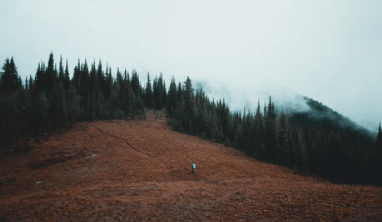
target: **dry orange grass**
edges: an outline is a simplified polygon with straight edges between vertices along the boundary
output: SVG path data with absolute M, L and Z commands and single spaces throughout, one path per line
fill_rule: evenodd
M 121 120 L 86 122 L 79 123 L 68 129 L 57 130 L 40 144 L 31 144 L 36 147 L 28 153 L 4 152 L 0 162 L 0 220 L 13 221 L 207 221 L 333 221 L 337 219 L 341 221 L 382 221 L 382 188 L 363 186 L 338 185 L 312 178 L 293 174 L 292 170 L 280 166 L 263 163 L 247 157 L 237 150 L 195 137 L 172 131 L 167 125 L 164 118 L 155 118 L 153 112 L 148 112 L 146 121 L 134 120 Z M 196 174 L 191 173 L 191 163 L 196 163 Z

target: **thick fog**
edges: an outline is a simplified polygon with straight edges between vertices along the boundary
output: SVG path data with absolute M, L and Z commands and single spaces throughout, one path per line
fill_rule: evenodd
M 230 84 L 217 80 L 219 81 L 211 81 L 195 82 L 194 85 L 196 89 L 202 89 L 210 99 L 214 98 L 215 100 L 224 99 L 225 103 L 229 105 L 231 111 L 239 110 L 243 112 L 244 108 L 248 111 L 255 112 L 260 101 L 261 112 L 263 112 L 264 104 L 268 105 L 270 95 L 278 111 L 284 110 L 285 111 L 309 111 L 310 109 L 304 100 L 303 96 L 287 89 L 282 86 L 275 83 L 262 81 L 254 83 L 249 86 L 245 85 L 238 85 L 230 86 Z
M 35 74 L 38 62 L 47 61 L 50 51 L 54 53 L 56 63 L 62 53 L 64 59 L 68 58 L 71 73 L 79 57 L 83 62 L 86 57 L 89 64 L 94 60 L 102 59 L 105 67 L 107 61 L 115 73 L 117 67 L 137 70 L 144 82 L 148 71 L 153 76 L 163 72 L 166 82 L 174 75 L 177 81 L 184 81 L 187 75 L 197 84 L 202 82 L 206 84 L 205 90 L 215 97 L 223 95 L 228 103 L 235 109 L 245 106 L 252 109 L 251 105 L 259 100 L 262 106 L 268 94 L 276 94 L 277 102 L 293 101 L 303 109 L 305 105 L 300 103 L 300 97 L 294 97 L 295 93 L 315 99 L 368 128 L 375 131 L 382 118 L 382 0 L 337 0 L 307 1 L 303 0 L 247 1 L 178 1 L 171 0 L 159 1 L 95 1 L 3 0 L 0 9 L 0 57 L 2 61 L 13 55 L 19 72 L 24 81 L 26 75 Z

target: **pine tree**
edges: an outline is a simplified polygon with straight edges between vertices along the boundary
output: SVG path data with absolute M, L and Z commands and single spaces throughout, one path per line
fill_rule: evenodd
M 91 117 L 95 116 L 99 111 L 100 110 L 99 103 L 100 100 L 99 87 L 98 77 L 96 67 L 95 61 L 94 61 L 91 68 L 90 75 L 90 106 L 91 108 L 90 113 Z
M 181 88 L 181 84 L 179 81 L 178 86 L 177 95 L 177 99 L 178 103 L 181 99 L 182 96 L 183 98 L 182 86 Z
M 103 70 L 102 66 L 102 62 L 100 58 L 98 65 L 97 71 L 97 75 L 99 84 L 99 89 L 102 93 L 105 90 L 106 86 L 105 76 Z
M 378 128 L 377 137 L 375 141 L 375 150 L 382 155 L 382 132 L 381 123 L 380 123 Z M 382 161 L 382 157 L 381 155 L 381 159 Z M 382 164 L 381 162 L 381 166 L 382 168 Z M 382 169 L 381 167 L 381 171 L 382 173 Z
M 51 94 L 53 89 L 53 83 L 54 83 L 57 76 L 56 77 L 56 72 L 54 66 L 54 59 L 52 51 L 49 56 L 48 66 L 45 73 L 46 78 L 45 79 L 46 81 L 42 84 L 44 84 L 47 95 Z
M 163 78 L 163 74 L 161 72 L 160 77 L 162 79 L 163 79 L 163 82 L 161 89 L 162 93 L 161 92 L 162 107 L 160 108 L 165 108 L 167 103 L 167 97 L 166 84 L 164 79 Z
M 153 95 L 155 108 L 156 110 L 160 110 L 165 107 L 166 107 L 165 105 L 166 95 L 165 84 L 163 79 L 163 75 L 164 74 L 160 73 L 159 78 L 155 78 L 153 84 Z
M 132 104 L 131 101 L 131 96 L 132 92 L 131 87 L 127 82 L 126 77 L 122 78 L 119 73 L 119 70 L 117 70 L 117 82 L 120 86 L 119 95 L 118 94 L 119 102 L 119 107 L 123 113 L 126 117 L 133 113 L 133 112 L 135 109 L 135 104 Z
M 161 101 L 160 91 L 159 88 L 160 88 L 158 83 L 158 79 L 156 76 L 153 81 L 153 96 L 154 108 L 155 110 L 159 110 L 161 107 L 162 106 Z
M 49 124 L 48 127 L 50 127 L 52 123 L 54 127 L 58 127 L 59 126 L 61 122 L 65 122 L 67 117 L 67 111 L 65 95 L 62 83 L 58 80 L 54 82 L 53 83 L 52 92 L 50 102 L 50 107 L 48 115 Z
M 14 83 L 18 81 L 19 75 L 18 77 L 18 73 L 13 57 L 11 57 L 10 65 L 10 69 L 12 77 L 13 78 L 11 78 L 13 82 L 12 83 L 13 87 L 14 86 L 16 92 L 18 89 L 19 84 L 18 83 Z
M 382 149 L 382 135 L 381 122 L 379 125 L 377 137 L 377 144 L 379 145 L 378 148 L 381 149 Z
M 3 69 L 3 72 L 1 72 L 1 91 L 11 93 L 15 92 L 20 89 L 22 85 L 20 77 L 18 75 L 17 68 L 14 62 L 14 60 L 12 56 L 10 61 L 8 58 L 6 59 L 2 69 Z
M 276 115 L 274 107 L 274 105 L 272 102 L 271 97 L 269 97 L 268 109 L 264 109 L 265 114 L 266 112 L 265 119 L 265 127 L 266 125 L 264 139 L 265 137 L 265 148 L 266 158 L 270 161 L 274 161 L 275 159 L 275 152 L 277 137 L 276 121 L 275 119 Z
M 116 76 L 116 80 L 118 84 L 122 83 L 123 77 L 122 78 L 122 73 L 120 71 L 118 66 Z
M 105 89 L 105 78 L 102 67 L 102 62 L 100 58 L 98 65 L 97 71 L 97 75 L 99 84 L 99 89 L 100 91 L 104 91 Z
M 194 90 L 192 86 L 192 83 L 189 77 L 188 76 L 186 80 L 184 83 L 185 88 L 184 97 L 184 114 L 186 122 L 186 124 L 187 124 L 194 119 Z M 189 130 L 190 126 L 189 126 L 184 129 Z
M 132 72 L 132 76 L 131 85 L 134 93 L 136 97 L 141 97 L 141 89 L 140 85 L 139 78 L 137 71 L 134 69 Z
M 222 129 L 224 136 L 224 138 L 228 137 L 228 139 L 232 141 L 234 139 L 233 130 L 233 126 L 232 119 L 230 114 L 229 107 L 225 105 L 225 101 L 223 98 L 223 103 L 221 107 L 221 123 Z
M 323 134 L 321 131 L 317 130 L 315 125 L 314 124 L 312 128 L 313 136 L 313 140 L 311 145 L 311 149 L 312 165 L 312 172 L 317 174 L 321 174 L 324 172 L 324 168 L 326 157 L 327 159 L 325 148 L 323 136 Z M 358 148 L 355 148 L 355 153 L 357 149 Z
M 110 66 L 107 72 L 107 86 L 105 91 L 105 95 L 107 100 L 112 100 L 112 93 L 113 79 L 111 67 Z
M 169 116 L 173 117 L 174 116 L 174 112 L 176 108 L 177 104 L 177 95 L 176 84 L 174 76 L 173 76 L 171 80 L 170 87 L 168 94 L 167 112 Z
M 304 139 L 303 131 L 302 127 L 300 127 L 297 132 L 298 139 L 297 152 L 295 155 L 296 155 L 298 164 L 300 170 L 305 173 L 308 172 L 309 166 L 308 167 L 309 161 L 307 154 L 306 146 L 306 142 Z
M 178 82 L 177 99 L 176 105 L 174 113 L 174 117 L 178 120 L 180 121 L 180 120 L 184 119 L 184 98 L 183 94 L 184 94 L 181 86 L 181 82 Z M 180 125 L 182 125 L 181 122 Z
M 26 75 L 25 82 L 25 89 L 27 90 L 29 85 L 28 81 L 28 77 Z
M 254 120 L 254 134 L 253 138 L 254 142 L 254 150 L 253 148 L 254 155 L 260 158 L 264 158 L 264 156 L 263 156 L 265 151 L 263 149 L 264 145 L 263 136 L 264 131 L 263 122 L 263 118 L 260 109 L 260 104 L 258 100 L 258 104 Z
M 73 85 L 77 92 L 78 93 L 80 93 L 81 89 L 80 90 L 81 82 L 80 80 L 81 76 L 81 66 L 80 61 L 78 58 L 77 66 L 75 66 L 73 74 L 72 81 L 71 85 Z
M 70 82 L 69 71 L 68 64 L 68 60 L 66 60 L 66 64 L 64 78 L 64 86 L 65 90 L 68 90 L 70 87 Z
M 342 167 L 341 163 L 342 163 L 343 154 L 342 154 L 340 149 L 341 143 L 341 138 L 339 132 L 334 130 L 331 130 L 328 137 L 329 137 L 328 142 L 329 140 L 328 146 L 330 158 L 330 161 L 331 173 L 335 174 L 340 173 L 340 168 Z
M 148 72 L 147 78 L 147 80 L 145 92 L 146 101 L 145 99 L 146 107 L 150 109 L 152 108 L 153 100 L 153 94 L 151 85 L 151 81 L 149 73 Z
M 202 116 L 202 108 L 200 94 L 199 90 L 196 90 L 195 101 L 195 120 L 193 124 L 194 125 L 193 129 L 194 129 L 195 134 L 199 136 L 201 134 Z
M 282 110 L 280 117 L 279 127 L 278 134 L 278 139 L 276 147 L 276 150 L 275 161 L 283 165 L 287 165 L 290 164 L 291 159 L 290 158 L 290 154 L 288 144 L 288 136 L 287 119 L 283 111 Z
M 59 72 L 59 80 L 62 82 L 64 82 L 65 78 L 64 80 L 64 71 L 62 61 L 62 54 L 60 57 Z
M 18 76 L 17 85 L 17 89 L 23 89 L 24 88 L 22 82 L 21 76 Z
M 89 113 L 90 109 L 90 105 L 89 101 L 90 99 L 90 81 L 89 70 L 86 58 L 85 61 L 83 65 L 81 66 L 80 77 L 80 94 L 81 98 L 80 102 L 80 106 L 85 113 L 84 112 L 85 115 Z
M 42 91 L 44 86 L 43 84 L 44 80 L 44 72 L 42 68 L 40 63 L 38 63 L 37 72 L 36 70 L 35 78 L 35 82 L 37 86 L 38 90 L 38 91 Z
M 28 88 L 31 89 L 33 84 L 32 75 L 30 75 L 29 80 L 29 84 Z
M 221 127 L 219 123 L 219 117 L 217 112 L 217 108 L 214 102 L 214 100 L 212 103 L 210 119 L 211 119 L 210 127 L 208 131 L 208 138 L 210 138 L 214 141 L 220 141 L 221 139 L 225 139 L 224 136 L 221 131 Z

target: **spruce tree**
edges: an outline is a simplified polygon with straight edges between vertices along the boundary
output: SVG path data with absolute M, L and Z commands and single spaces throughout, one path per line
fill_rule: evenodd
M 161 88 L 161 96 L 162 104 L 161 109 L 166 107 L 167 101 L 167 97 L 166 84 L 162 73 L 160 73 L 160 78 L 162 83 Z
M 134 69 L 132 72 L 132 76 L 131 85 L 134 93 L 136 97 L 141 97 L 141 89 L 140 85 L 139 78 L 137 71 Z
M 306 142 L 304 139 L 303 130 L 300 126 L 297 132 L 298 140 L 297 148 L 297 152 L 295 154 L 297 158 L 298 167 L 301 171 L 305 173 L 308 172 L 309 166 L 309 160 L 307 154 L 306 146 Z
M 101 59 L 100 59 L 98 64 L 97 73 L 98 80 L 99 84 L 99 90 L 101 91 L 105 90 L 105 77 L 103 72 Z
M 107 100 L 111 100 L 112 98 L 112 93 L 113 79 L 111 67 L 110 66 L 107 72 L 107 86 L 106 88 L 105 95 L 107 99 Z
M 162 102 L 160 98 L 161 98 L 160 92 L 160 88 L 158 83 L 158 79 L 156 76 L 153 81 L 153 95 L 154 109 L 157 110 L 161 109 L 162 104 L 160 103 Z
M 287 119 L 283 111 L 282 110 L 280 117 L 280 119 L 278 127 L 278 139 L 276 147 L 276 151 L 275 160 L 276 162 L 281 164 L 284 165 L 290 164 L 290 154 L 288 146 L 288 136 Z
M 75 88 L 78 93 L 82 90 L 80 88 L 81 84 L 81 80 L 80 82 L 81 74 L 81 66 L 79 58 L 78 61 L 77 66 L 75 66 L 72 79 L 72 83 L 71 83 Z
M 377 141 L 381 143 L 382 143 L 382 135 L 381 122 L 379 125 L 377 137 Z
M 53 90 L 53 84 L 56 78 L 56 72 L 54 66 L 54 59 L 52 51 L 49 56 L 48 65 L 48 66 L 45 73 L 46 78 L 45 79 L 46 81 L 42 84 L 44 84 L 47 95 L 49 95 Z
M 122 78 L 122 73 L 120 71 L 118 66 L 116 76 L 116 80 L 118 84 L 122 83 L 123 77 Z
M 80 77 L 80 97 L 81 95 L 80 105 L 83 111 L 85 111 L 85 115 L 89 113 L 90 109 L 90 103 L 89 105 L 90 95 L 90 83 L 89 70 L 86 58 L 85 61 L 83 65 L 81 66 Z
M 264 134 L 263 117 L 260 110 L 260 104 L 258 100 L 258 104 L 254 120 L 254 134 L 253 138 L 254 142 L 254 155 L 260 158 L 264 158 L 263 153 L 264 153 L 263 149 L 264 145 L 264 140 L 263 136 Z
M 4 72 L 1 72 L 1 91 L 11 93 L 15 92 L 21 88 L 21 81 L 19 75 L 18 77 L 18 73 L 16 65 L 15 65 L 13 57 L 12 56 L 10 61 L 7 57 L 2 68 Z
M 268 108 L 263 110 L 268 114 L 266 114 L 265 123 L 266 126 L 265 131 L 265 146 L 267 159 L 270 161 L 274 161 L 275 159 L 275 151 L 277 138 L 276 119 L 275 120 L 276 116 L 274 105 L 272 101 L 270 96 L 269 99 Z
M 131 88 L 129 84 L 127 84 L 127 79 L 126 81 L 124 77 L 123 79 L 119 77 L 118 78 L 119 69 L 117 72 L 117 82 L 119 83 L 120 87 L 119 96 L 118 94 L 119 100 L 119 107 L 123 112 L 124 116 L 130 116 L 128 115 L 132 112 L 134 105 L 135 104 L 131 104 L 130 97 L 131 99 Z
M 35 82 L 37 86 L 38 91 L 42 91 L 44 86 L 44 72 L 42 67 L 40 63 L 38 63 L 37 72 L 36 70 L 35 78 Z
M 382 133 L 381 124 L 380 122 L 378 130 L 377 137 L 375 144 L 376 144 L 376 149 L 378 150 L 382 150 Z
M 145 96 L 146 100 L 145 98 L 146 107 L 149 109 L 153 108 L 152 107 L 153 101 L 153 94 L 151 85 L 151 81 L 149 73 L 148 72 L 147 79 L 147 80 L 145 92 Z
M 94 61 L 91 68 L 90 75 L 90 106 L 91 108 L 90 113 L 91 117 L 95 116 L 99 111 L 99 99 L 100 101 L 99 86 L 98 77 L 96 67 L 95 61 Z
M 170 86 L 168 94 L 168 96 L 167 111 L 168 115 L 172 117 L 174 114 L 174 110 L 176 109 L 177 103 L 177 95 L 176 84 L 174 76 L 173 76 L 171 80 Z
M 62 82 L 64 82 L 65 78 L 64 80 L 64 71 L 62 61 L 62 54 L 60 57 L 59 72 L 59 80 Z
M 192 83 L 189 77 L 188 76 L 186 80 L 184 83 L 185 88 L 184 97 L 184 114 L 186 122 L 186 124 L 187 124 L 194 119 L 194 90 L 192 86 Z M 186 130 L 188 130 L 187 127 Z
M 27 75 L 25 78 L 25 89 L 27 90 L 29 86 L 28 79 Z
M 181 82 L 178 83 L 177 97 L 178 103 L 181 99 L 182 96 L 183 98 L 183 93 L 181 85 Z
M 66 60 L 66 64 L 64 78 L 64 86 L 65 90 L 68 90 L 70 87 L 70 82 L 69 71 L 68 64 L 68 60 Z
M 33 84 L 32 75 L 30 75 L 29 80 L 29 84 L 28 88 L 31 89 Z

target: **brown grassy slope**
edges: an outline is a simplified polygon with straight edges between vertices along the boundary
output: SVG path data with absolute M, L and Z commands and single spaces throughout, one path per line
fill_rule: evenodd
M 8 151 L 2 154 L 0 162 L 0 220 L 13 221 L 23 220 L 30 221 L 209 221 L 332 221 L 338 219 L 349 221 L 359 221 L 366 220 L 382 221 L 382 188 L 362 186 L 335 185 L 325 181 L 293 174 L 292 170 L 279 166 L 263 163 L 247 157 L 237 150 L 191 136 L 172 131 L 167 125 L 164 118 L 155 119 L 153 113 L 149 111 L 147 121 L 134 120 L 130 121 L 121 120 L 109 121 L 83 122 L 76 124 L 70 129 L 56 131 L 40 144 L 32 144 L 36 147 L 28 153 L 14 153 Z M 192 163 L 196 164 L 196 175 L 190 172 Z

